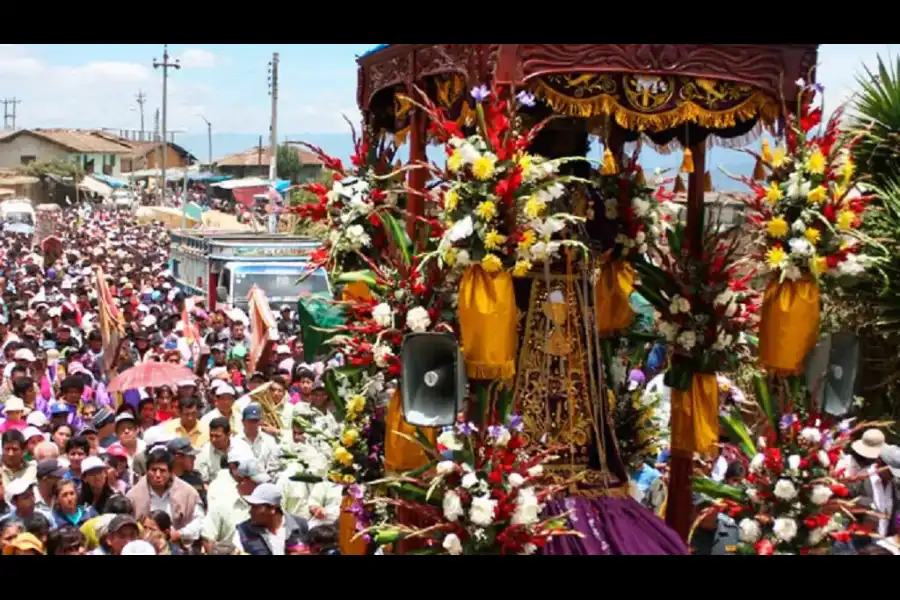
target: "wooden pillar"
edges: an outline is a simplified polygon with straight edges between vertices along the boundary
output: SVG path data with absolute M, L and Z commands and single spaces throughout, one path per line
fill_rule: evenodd
M 407 221 L 407 232 L 412 240 L 416 240 L 416 217 L 422 215 L 424 211 L 424 192 L 428 170 L 424 169 L 414 169 L 408 172 L 408 184 L 411 191 L 408 195 L 406 206 L 408 216 Z M 409 152 L 409 164 L 426 161 L 427 132 L 427 116 L 420 110 L 413 107 L 411 116 L 410 131 L 408 139 L 410 147 Z
M 672 450 L 669 467 L 669 483 L 667 495 L 666 523 L 687 542 L 693 515 L 693 499 L 691 487 L 693 468 L 693 453 Z M 706 170 L 705 159 L 705 140 L 689 146 L 693 155 L 694 171 L 689 174 L 687 190 L 687 234 L 690 241 L 690 253 L 699 257 L 702 253 L 702 243 L 704 224 L 704 175 Z M 672 412 L 672 420 L 684 418 L 681 412 Z M 678 429 L 673 423 L 669 430 Z

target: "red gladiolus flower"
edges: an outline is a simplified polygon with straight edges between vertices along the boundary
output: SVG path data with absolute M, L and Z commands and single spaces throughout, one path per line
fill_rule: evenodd
M 849 489 L 845 486 L 840 484 L 836 484 L 829 487 L 834 495 L 840 498 L 844 498 L 848 497 L 850 493 Z
M 770 540 L 764 539 L 756 543 L 754 546 L 757 555 L 774 555 L 775 545 Z

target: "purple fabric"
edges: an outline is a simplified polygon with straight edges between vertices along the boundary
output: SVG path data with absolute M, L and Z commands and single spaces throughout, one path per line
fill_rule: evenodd
M 137 410 L 141 399 L 141 395 L 139 390 L 127 390 L 123 392 L 123 402 L 131 406 L 136 410 Z
M 550 516 L 572 511 L 568 518 L 570 527 L 584 535 L 582 539 L 575 536 L 561 536 L 551 539 L 542 551 L 547 555 L 688 555 L 688 549 L 678 535 L 666 526 L 665 522 L 630 497 L 624 498 L 603 497 L 592 499 L 580 497 L 571 497 L 548 502 L 545 515 Z

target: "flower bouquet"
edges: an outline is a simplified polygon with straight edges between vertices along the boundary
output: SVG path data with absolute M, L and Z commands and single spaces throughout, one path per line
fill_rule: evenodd
M 855 432 L 872 425 L 862 424 L 851 430 L 846 423 L 835 427 L 828 423 L 828 417 L 790 408 L 781 413 L 773 402 L 765 381 L 758 376 L 755 383 L 757 399 L 765 416 L 768 432 L 754 444 L 753 437 L 736 409 L 722 420 L 749 462 L 749 472 L 738 481 L 721 484 L 706 478 L 695 478 L 694 490 L 713 502 L 706 511 L 723 512 L 736 521 L 740 531 L 738 553 L 763 555 L 829 553 L 833 541 L 847 542 L 854 534 L 870 534 L 865 528 L 855 522 L 855 515 L 864 512 L 849 498 L 851 482 L 838 466 L 844 447 L 849 444 Z
M 785 145 L 771 149 L 765 140 L 758 160 L 768 174 L 764 184 L 741 177 L 754 191 L 749 203 L 751 221 L 760 231 L 755 257 L 771 277 L 766 293 L 761 315 L 760 340 L 760 361 L 775 373 L 796 374 L 802 369 L 802 361 L 818 340 L 820 307 L 818 282 L 822 277 L 859 276 L 875 259 L 863 254 L 859 227 L 865 214 L 869 196 L 858 193 L 856 171 L 850 151 L 859 138 L 846 135 L 839 127 L 844 109 L 838 108 L 824 127 L 821 122 L 824 106 L 812 106 L 816 91 L 821 97 L 822 87 L 799 80 L 800 92 L 795 113 L 789 119 L 785 134 Z
M 553 447 L 532 451 L 525 448 L 521 419 L 513 414 L 505 426 L 496 424 L 479 431 L 473 424 L 460 424 L 440 435 L 435 446 L 420 440 L 432 461 L 418 470 L 378 482 L 394 492 L 391 496 L 366 499 L 360 493 L 352 512 L 374 520 L 357 535 L 369 535 L 376 545 L 382 546 L 402 540 L 420 539 L 425 547 L 418 553 L 433 554 L 532 554 L 545 545 L 552 536 L 579 534 L 565 529 L 566 515 L 542 518 L 544 502 L 564 486 L 547 485 L 544 478 L 543 465 L 555 459 Z M 417 516 L 420 526 L 413 527 L 400 523 L 396 516 L 398 510 L 410 511 Z M 452 458 L 444 458 L 441 453 L 451 452 Z

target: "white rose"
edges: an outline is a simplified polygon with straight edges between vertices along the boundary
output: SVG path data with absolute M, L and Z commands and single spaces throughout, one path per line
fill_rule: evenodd
M 761 449 L 765 449 L 767 446 L 767 442 L 764 436 L 759 436 L 757 442 L 757 447 Z
M 527 543 L 523 545 L 521 555 L 530 555 L 534 554 L 537 550 L 537 546 L 531 543 Z
M 754 519 L 745 518 L 741 520 L 739 524 L 740 534 L 740 541 L 746 543 L 753 544 L 760 540 L 762 533 L 759 523 Z
M 409 310 L 406 317 L 407 327 L 412 331 L 421 333 L 427 330 L 431 323 L 431 320 L 427 310 L 422 307 L 416 306 Z
M 446 234 L 447 238 L 452 244 L 467 238 L 473 234 L 474 230 L 474 224 L 471 216 L 466 216 L 465 218 L 458 221 L 450 228 Z
M 801 461 L 801 457 L 797 455 L 790 455 L 788 458 L 788 468 L 791 470 L 798 470 L 800 466 Z
M 637 218 L 641 218 L 646 215 L 650 208 L 650 202 L 639 198 L 634 198 L 632 201 L 632 206 L 634 214 Z
M 463 449 L 463 443 L 457 437 L 453 431 L 445 431 L 438 436 L 437 443 L 445 447 L 449 450 L 458 451 Z
M 480 496 L 473 498 L 469 511 L 469 519 L 473 524 L 485 527 L 490 526 L 494 521 L 497 501 L 485 496 Z
M 814 504 L 821 506 L 828 502 L 832 496 L 832 492 L 829 487 L 822 485 L 815 485 L 812 489 L 810 495 L 810 501 Z
M 517 473 L 511 473 L 508 478 L 508 482 L 510 486 L 515 488 L 520 486 L 524 483 L 525 479 L 521 475 Z
M 468 473 L 462 477 L 461 485 L 465 488 L 468 489 L 478 484 L 479 480 L 475 473 Z
M 393 311 L 389 305 L 385 303 L 381 303 L 374 307 L 372 315 L 373 315 L 373 319 L 381 328 L 389 328 L 392 326 L 393 316 Z
M 460 517 L 464 515 L 464 511 L 461 500 L 458 494 L 452 490 L 446 492 L 443 497 L 442 504 L 444 517 L 449 521 L 457 521 Z
M 456 534 L 450 533 L 444 539 L 442 545 L 447 552 L 452 555 L 458 555 L 462 554 L 463 550 L 461 542 L 459 538 Z
M 456 257 L 456 264 L 461 267 L 465 267 L 471 263 L 470 255 L 467 250 L 458 250 Z
M 346 229 L 346 238 L 351 247 L 356 248 L 360 248 L 366 246 L 368 246 L 371 240 L 362 225 L 352 225 Z
M 509 431 L 504 428 L 499 434 L 494 441 L 494 445 L 497 447 L 506 447 L 511 438 Z
M 388 366 L 389 357 L 393 356 L 391 349 L 385 345 L 379 344 L 373 348 L 373 355 L 376 365 L 380 368 L 384 368 Z
M 694 331 L 688 330 L 689 331 L 684 331 L 676 338 L 676 343 L 681 346 L 686 350 L 690 351 L 696 344 L 697 340 L 696 335 Z
M 822 438 L 822 435 L 819 429 L 812 427 L 808 427 L 802 429 L 799 435 L 801 439 L 805 440 L 811 444 L 816 445 L 820 443 Z
M 456 465 L 453 461 L 442 461 L 437 464 L 436 469 L 438 475 L 444 475 L 455 471 Z
M 796 537 L 798 530 L 798 526 L 796 521 L 791 518 L 778 518 L 774 520 L 773 528 L 773 532 L 780 541 L 787 543 L 791 542 Z
M 828 468 L 831 462 L 828 453 L 824 450 L 820 450 L 817 454 L 817 458 L 820 463 L 823 467 Z
M 751 502 L 757 504 L 760 500 L 758 491 L 752 487 L 748 487 L 745 491 L 746 496 Z
M 535 478 L 540 477 L 543 473 L 543 466 L 539 464 L 529 468 L 527 472 L 529 477 Z
M 657 328 L 661 334 L 665 337 L 668 342 L 673 342 L 678 334 L 679 329 L 678 325 L 665 321 L 657 321 Z
M 820 527 L 809 531 L 808 536 L 807 544 L 810 546 L 816 546 L 822 542 L 825 538 L 827 534 L 826 530 Z
M 792 501 L 797 495 L 797 489 L 791 481 L 785 479 L 781 479 L 776 482 L 773 491 L 774 495 L 781 500 L 787 502 Z
M 524 488 L 519 491 L 516 501 L 516 507 L 511 520 L 512 525 L 531 525 L 539 521 L 542 508 L 533 489 L 529 488 Z

